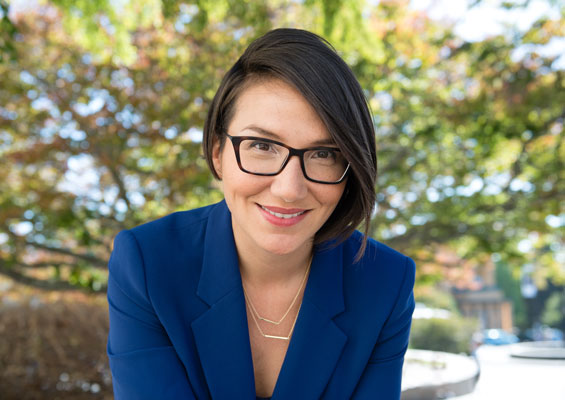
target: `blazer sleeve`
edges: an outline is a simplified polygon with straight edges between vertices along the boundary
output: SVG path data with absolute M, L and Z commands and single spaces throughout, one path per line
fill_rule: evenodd
M 122 231 L 115 238 L 114 249 L 110 258 L 107 296 L 109 305 L 109 318 L 110 326 L 107 345 L 107 350 L 112 376 L 115 399 L 160 399 L 164 400 L 191 399 L 195 398 L 189 383 L 184 366 L 180 360 L 155 312 L 147 291 L 144 261 L 135 237 L 130 231 Z
M 402 369 L 405 355 L 408 345 L 411 322 L 415 304 L 413 292 L 415 277 L 415 264 L 410 258 L 405 257 L 405 268 L 404 276 L 397 299 L 393 308 L 379 335 L 377 342 L 373 350 L 368 363 L 354 393 L 353 399 L 359 400 L 367 399 L 400 400 Z

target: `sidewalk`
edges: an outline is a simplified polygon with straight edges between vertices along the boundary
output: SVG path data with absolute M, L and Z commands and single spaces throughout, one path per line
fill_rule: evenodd
M 496 400 L 501 399 L 524 400 L 538 399 L 549 400 L 565 400 L 565 360 L 533 360 L 513 358 L 509 356 L 510 350 L 509 346 L 481 346 L 477 352 L 481 371 L 481 375 L 473 393 L 453 398 L 457 400 Z

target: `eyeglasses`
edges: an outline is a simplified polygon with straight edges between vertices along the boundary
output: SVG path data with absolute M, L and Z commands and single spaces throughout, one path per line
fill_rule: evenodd
M 292 156 L 298 156 L 300 160 L 302 171 L 306 179 L 313 182 L 325 184 L 337 184 L 342 182 L 345 178 L 350 166 L 338 148 L 330 147 L 316 147 L 301 149 L 296 149 L 274 140 L 259 137 L 245 136 L 232 136 L 226 133 L 227 137 L 231 140 L 239 168 L 244 172 L 255 175 L 266 176 L 275 176 L 283 170 Z

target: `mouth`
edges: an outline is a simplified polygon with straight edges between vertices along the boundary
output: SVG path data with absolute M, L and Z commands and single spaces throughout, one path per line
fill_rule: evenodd
M 302 209 L 286 209 L 275 207 L 270 207 L 268 208 L 262 205 L 258 204 L 263 210 L 272 215 L 278 218 L 285 219 L 292 219 L 304 214 L 310 210 Z

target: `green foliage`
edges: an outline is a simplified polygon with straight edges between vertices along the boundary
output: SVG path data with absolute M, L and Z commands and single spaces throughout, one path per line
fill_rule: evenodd
M 447 291 L 431 287 L 425 288 L 428 290 L 421 290 L 424 288 L 420 287 L 418 291 L 415 295 L 416 302 L 425 304 L 428 308 L 434 308 L 448 310 L 453 313 L 457 314 L 459 313 L 456 302 L 453 296 Z
M 162 22 L 161 13 L 161 0 L 141 0 L 134 2 L 127 1 L 121 2 L 114 2 L 107 0 L 51 0 L 51 3 L 63 11 L 63 22 L 67 32 L 72 32 L 74 41 L 79 45 L 96 56 L 101 61 L 110 61 L 116 64 L 123 64 L 130 65 L 136 60 L 137 50 L 132 42 L 131 31 L 139 29 L 143 29 L 153 26 L 160 26 Z
M 16 52 L 13 43 L 17 31 L 14 25 L 8 16 L 9 7 L 5 0 L 0 0 L 0 63 L 4 63 L 10 61 L 15 61 Z
M 510 269 L 506 263 L 496 263 L 495 276 L 497 286 L 503 291 L 505 297 L 511 301 L 512 305 L 514 325 L 524 329 L 528 328 L 529 324 L 527 320 L 527 312 L 525 303 L 521 293 L 520 279 L 514 276 L 512 269 Z
M 565 318 L 565 290 L 553 293 L 547 300 L 544 307 L 544 310 L 541 316 L 541 323 L 554 327 L 561 327 Z
M 526 32 L 466 43 L 454 36 L 452 29 L 406 7 L 409 2 L 324 1 L 200 0 L 190 4 L 176 0 L 92 1 L 52 0 L 10 22 L 3 6 L 0 54 L 12 54 L 17 63 L 0 60 L 0 256 L 0 272 L 27 283 L 59 288 L 86 287 L 103 289 L 104 274 L 114 235 L 121 230 L 175 211 L 211 203 L 221 197 L 202 157 L 198 137 L 211 99 L 223 75 L 251 40 L 275 26 L 306 27 L 328 38 L 352 68 L 364 88 L 374 114 L 379 156 L 378 204 L 373 236 L 414 257 L 421 266 L 442 246 L 456 249 L 460 258 L 479 261 L 494 253 L 513 268 L 534 262 L 539 280 L 565 281 L 565 272 L 555 256 L 565 245 L 561 231 L 545 221 L 562 218 L 565 199 L 564 137 L 565 71 L 553 68 L 554 57 L 544 55 L 539 46 L 565 34 L 565 20 L 540 20 Z M 443 278 L 439 270 L 419 269 L 418 283 L 431 283 Z M 533 246 L 530 252 L 518 251 L 518 244 L 526 238 Z M 523 43 L 530 46 L 522 59 L 512 55 Z
M 473 333 L 478 329 L 478 322 L 473 320 L 457 316 L 446 319 L 440 319 L 436 318 L 426 319 L 413 319 L 410 338 L 410 348 L 455 353 L 465 353 L 469 354 L 471 350 L 471 341 Z

